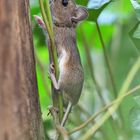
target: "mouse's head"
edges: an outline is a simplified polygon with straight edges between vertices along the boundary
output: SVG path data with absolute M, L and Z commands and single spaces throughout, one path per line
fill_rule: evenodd
M 80 22 L 80 18 L 78 16 L 82 16 L 85 12 L 87 16 L 87 10 L 86 12 L 85 8 L 82 7 L 83 10 L 81 10 L 79 6 L 77 9 L 76 2 L 75 4 L 74 0 L 51 0 L 50 3 L 52 14 L 54 22 L 55 23 L 58 25 L 73 26 L 73 22 L 74 24 L 79 22 L 77 21 L 79 20 L 75 21 L 71 19 L 77 19 L 77 16 L 79 19 Z M 83 18 L 82 19 L 83 21 Z
M 54 22 L 55 23 L 59 24 L 57 25 L 62 24 L 71 25 L 72 21 L 71 22 L 71 17 L 75 15 L 75 11 L 74 13 L 76 6 L 76 5 L 73 0 L 52 0 L 51 4 L 50 2 L 52 14 Z

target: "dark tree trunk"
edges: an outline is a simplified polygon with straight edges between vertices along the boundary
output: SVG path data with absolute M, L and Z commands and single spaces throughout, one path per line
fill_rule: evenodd
M 43 130 L 40 110 L 38 96 L 37 84 L 36 80 L 35 65 L 34 59 L 32 37 L 31 30 L 29 22 L 29 10 L 28 12 L 29 5 L 28 0 L 0 0 L 0 140 L 45 140 Z

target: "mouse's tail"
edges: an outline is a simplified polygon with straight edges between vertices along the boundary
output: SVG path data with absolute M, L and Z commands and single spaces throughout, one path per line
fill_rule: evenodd
M 64 126 L 67 120 L 72 108 L 72 104 L 73 103 L 69 102 L 65 113 L 62 120 L 61 125 L 62 126 Z

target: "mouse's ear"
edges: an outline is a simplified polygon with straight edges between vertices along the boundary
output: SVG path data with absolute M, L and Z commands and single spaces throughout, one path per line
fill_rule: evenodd
M 76 7 L 75 11 L 76 15 L 76 16 L 71 17 L 71 20 L 74 22 L 78 23 L 80 21 L 85 20 L 88 16 L 88 12 L 86 8 L 84 7 Z

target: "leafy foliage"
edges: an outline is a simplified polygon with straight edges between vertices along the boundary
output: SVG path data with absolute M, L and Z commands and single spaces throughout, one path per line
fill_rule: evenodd
M 115 81 L 115 85 L 119 93 L 128 73 L 134 64 L 138 57 L 140 48 L 139 46 L 140 42 L 140 2 L 135 0 L 118 0 L 114 1 L 108 0 L 89 0 L 91 1 L 83 0 L 76 0 L 77 4 L 85 6 L 89 9 L 89 16 L 88 20 L 80 24 L 76 29 L 77 33 L 77 42 L 85 72 L 85 82 L 82 95 L 78 106 L 74 108 L 70 116 L 70 120 L 67 124 L 68 131 L 86 121 L 90 116 L 101 109 L 104 105 L 104 103 L 107 104 L 114 100 L 114 96 L 108 71 L 104 57 L 102 46 L 96 26 L 95 22 L 98 20 L 102 35 L 103 39 L 107 52 Z M 140 118 L 139 92 L 136 92 L 136 94 L 128 97 L 121 102 L 121 105 L 118 110 L 113 113 L 111 117 L 102 125 L 90 139 L 101 140 L 116 140 L 120 139 L 127 140 L 136 140 L 140 139 L 139 131 L 140 132 L 139 126 Z M 38 27 L 33 18 L 33 15 L 36 14 L 40 15 L 40 10 L 38 2 L 35 0 L 31 0 L 31 15 L 34 39 L 35 50 L 36 54 L 37 61 L 37 68 L 36 66 L 37 73 L 38 83 L 40 99 L 42 114 L 46 131 L 47 138 L 54 134 L 53 131 L 52 120 L 51 116 L 47 116 L 48 112 L 47 108 L 50 103 L 51 105 L 51 97 L 49 96 L 50 90 L 50 82 L 47 76 L 48 62 L 48 52 L 47 48 L 45 44 L 45 38 L 42 30 Z M 88 126 L 82 129 L 78 133 L 74 133 L 70 138 L 74 140 L 79 138 L 92 127 L 91 122 Z M 129 88 L 133 88 L 135 86 L 140 84 L 140 80 L 139 71 L 134 78 Z M 97 83 L 101 92 L 101 96 L 97 91 L 96 85 L 92 78 L 94 76 Z M 101 122 L 103 113 L 94 120 L 97 122 Z M 90 56 L 91 64 L 89 66 L 89 61 L 90 60 L 86 57 Z
M 98 0 L 100 1 L 96 0 L 90 0 L 88 4 L 89 14 L 89 16 L 88 20 L 92 21 L 96 21 L 98 18 L 100 14 L 103 10 L 111 1 L 109 0 Z
M 138 1 L 132 0 L 131 1 L 132 5 L 134 8 L 136 13 L 137 23 L 132 29 L 130 32 L 130 34 L 131 38 L 135 45 L 138 50 L 140 51 L 139 43 L 140 39 L 140 5 Z

